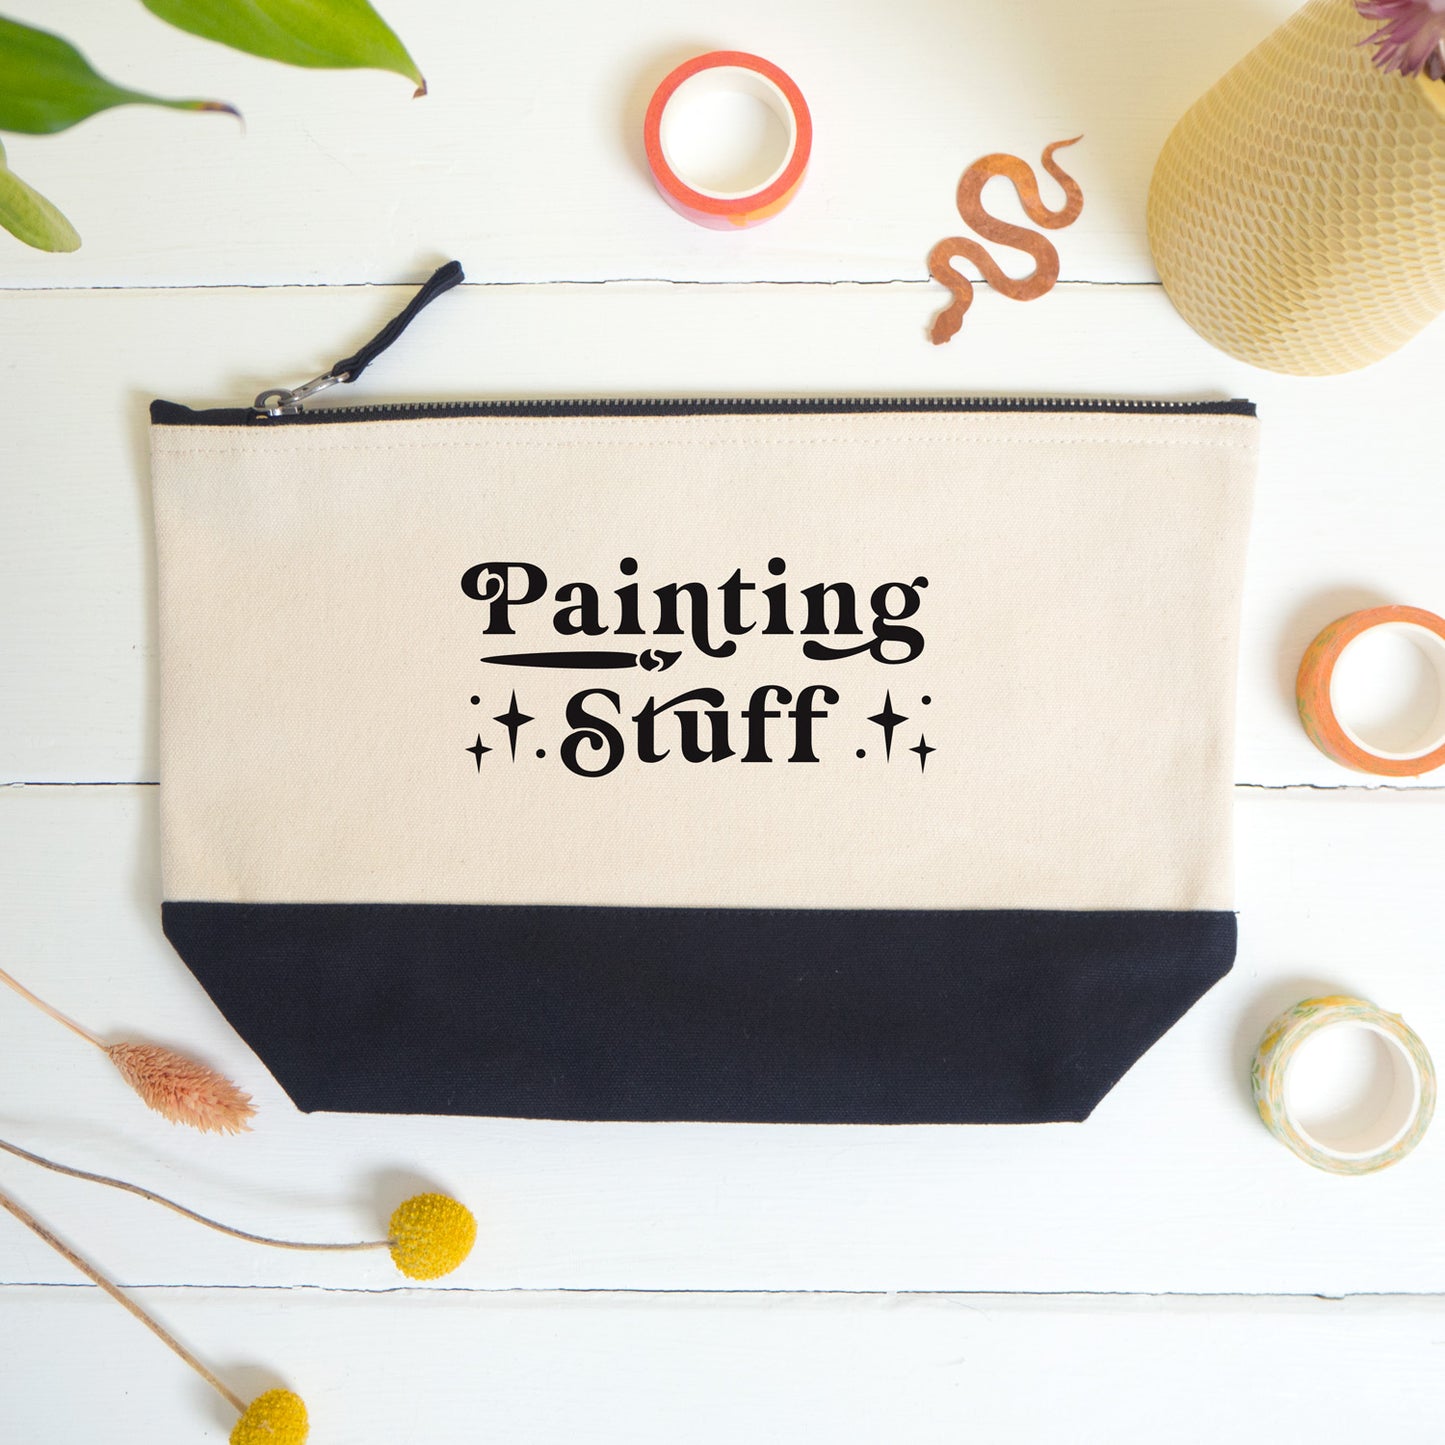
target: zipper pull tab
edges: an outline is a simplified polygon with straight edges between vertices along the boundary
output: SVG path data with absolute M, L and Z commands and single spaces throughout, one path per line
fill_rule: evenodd
M 404 309 L 375 336 L 355 353 L 334 363 L 326 373 L 294 389 L 276 388 L 259 393 L 253 404 L 258 419 L 298 415 L 303 412 L 305 401 L 337 384 L 354 382 L 368 366 L 397 340 L 421 311 L 437 297 L 462 282 L 464 275 L 460 262 L 453 260 L 440 268 L 428 279 Z
M 327 373 L 293 389 L 272 389 L 258 395 L 253 405 L 258 414 L 268 417 L 276 417 L 300 414 L 304 408 L 304 402 L 320 392 L 348 380 L 347 376 Z

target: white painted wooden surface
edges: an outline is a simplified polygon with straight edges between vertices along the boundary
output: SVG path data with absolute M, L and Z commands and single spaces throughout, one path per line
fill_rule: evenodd
M 246 121 L 137 108 L 110 113 L 55 139 L 7 139 L 12 166 L 62 207 L 86 239 L 83 250 L 59 260 L 6 248 L 0 276 L 28 286 L 373 281 L 393 276 L 436 248 L 466 252 L 476 275 L 498 280 L 622 277 L 717 279 L 922 279 L 928 247 L 957 226 L 953 192 L 964 165 L 992 148 L 1036 155 L 1048 141 L 1085 133 L 1071 157 L 1089 196 L 1087 215 L 1061 249 L 1065 277 L 1136 281 L 1152 274 L 1139 220 L 1149 172 L 1169 127 L 1191 99 L 1294 8 L 1289 0 L 1225 0 L 1184 8 L 1175 0 L 1039 0 L 1005 6 L 973 0 L 796 0 L 730 0 L 703 13 L 689 0 L 587 6 L 568 0 L 504 6 L 417 0 L 388 12 L 429 80 L 431 94 L 415 103 L 397 75 L 331 74 L 275 68 L 168 29 L 141 9 L 89 0 L 7 0 L 7 15 L 70 34 L 104 73 L 159 94 L 216 96 L 239 105 Z M 698 231 L 658 204 L 642 155 L 641 122 L 651 90 L 684 57 L 717 47 L 750 50 L 776 60 L 806 92 L 817 132 L 805 202 L 754 233 Z
M 625 1441 L 632 1445 L 901 1441 L 914 1445 L 1031 1441 L 1105 1445 L 1132 1440 L 1208 1445 L 1243 1439 L 1335 1445 L 1428 1439 L 1419 1427 L 1438 1413 L 1439 1321 L 1433 1302 L 1200 1299 L 1167 1303 L 1140 1299 L 972 1297 L 478 1295 L 404 1290 L 382 1302 L 334 1292 L 155 1290 L 140 1295 L 172 1328 L 205 1345 L 244 1389 L 271 1385 L 270 1358 L 305 1359 L 313 1440 L 460 1445 L 475 1441 Z M 77 1341 L 103 1338 L 71 1388 L 55 1390 L 10 1439 L 138 1445 L 224 1439 L 228 1422 L 221 1402 L 137 1328 L 115 1329 L 115 1308 L 92 1291 L 19 1288 L 0 1326 L 7 1371 L 40 1384 Z
M 264 1112 L 253 1135 L 224 1142 L 176 1132 L 140 1108 L 104 1060 L 7 995 L 0 998 L 0 1136 L 156 1187 L 247 1227 L 318 1238 L 369 1235 L 403 1194 L 430 1183 L 468 1198 L 483 1220 L 477 1254 L 444 1288 L 400 1291 L 386 1259 L 275 1255 L 214 1237 L 139 1203 L 0 1159 L 0 1182 L 130 1285 L 246 1394 L 285 1379 L 309 1398 L 319 1441 L 605 1440 L 1098 1441 L 1427 1438 L 1443 1406 L 1445 1145 L 1433 1134 L 1411 1160 L 1379 1178 L 1340 1181 L 1306 1170 L 1263 1133 L 1247 1099 L 1247 1061 L 1264 1022 L 1282 1006 L 1326 987 L 1371 995 L 1445 1050 L 1445 776 L 1378 789 L 1316 755 L 1293 719 L 1290 677 L 1317 627 L 1351 607 L 1395 599 L 1445 611 L 1445 496 L 1430 456 L 1445 329 L 1364 375 L 1319 383 L 1273 377 L 1230 362 L 1192 336 L 1153 283 L 1140 221 L 1149 167 L 1171 119 L 1291 6 L 1284 0 L 1185 7 L 1168 0 L 764 4 L 735 0 L 704 18 L 670 0 L 644 6 L 389 7 L 433 86 L 415 105 L 397 77 L 287 72 L 166 31 L 140 7 L 13 0 L 6 12 L 68 32 L 114 77 L 165 91 L 223 94 L 247 111 L 245 133 L 223 119 L 121 111 L 52 140 L 7 140 L 13 164 L 74 217 L 87 243 L 73 258 L 41 257 L 0 238 L 0 725 L 0 952 L 9 966 L 99 1031 L 188 1045 L 254 1089 Z M 397 308 L 402 281 L 455 253 L 476 283 L 444 301 L 357 387 L 358 399 L 584 394 L 991 393 L 1253 397 L 1266 438 L 1245 603 L 1238 760 L 1239 966 L 1082 1126 L 984 1130 L 619 1126 L 298 1116 L 211 1007 L 159 934 L 156 872 L 153 603 L 143 409 L 151 396 L 222 405 L 315 374 Z M 229 1423 L 199 1382 L 54 1256 L 0 1217 L 0 1440 L 223 1439 Z M 812 100 L 819 135 L 813 172 L 791 212 L 744 236 L 699 232 L 660 205 L 642 171 L 636 129 L 650 85 L 681 56 L 717 44 L 756 49 L 791 69 Z M 923 332 L 943 293 L 922 278 L 927 246 L 953 229 L 952 185 L 969 159 L 1077 133 L 1085 217 L 1058 238 L 1068 285 L 1028 307 L 983 292 L 958 341 L 934 350 Z

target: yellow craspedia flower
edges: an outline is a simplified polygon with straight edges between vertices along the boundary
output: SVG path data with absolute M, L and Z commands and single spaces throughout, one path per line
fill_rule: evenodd
M 389 1226 L 392 1259 L 401 1273 L 412 1279 L 434 1279 L 450 1273 L 460 1266 L 468 1256 L 475 1242 L 477 1227 L 473 1213 L 457 1200 L 438 1193 L 424 1193 L 404 1201 L 392 1215 Z
M 309 1422 L 305 1405 L 299 1396 L 286 1389 L 274 1389 L 263 1394 L 251 1402 L 231 1432 L 229 1445 L 303 1445 L 309 1434 Z

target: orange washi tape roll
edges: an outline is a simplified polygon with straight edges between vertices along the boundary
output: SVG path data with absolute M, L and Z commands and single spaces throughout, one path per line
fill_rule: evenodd
M 1304 728 L 1317 747 L 1334 761 L 1363 772 L 1387 776 L 1416 776 L 1445 765 L 1445 619 L 1425 610 L 1406 606 L 1385 606 L 1352 613 L 1330 624 L 1312 641 L 1300 664 L 1296 688 L 1298 709 Z M 1370 745 L 1338 717 L 1334 692 L 1335 670 L 1343 653 L 1365 633 L 1384 628 L 1405 635 L 1434 664 L 1438 681 L 1435 716 L 1412 746 L 1398 752 Z
M 800 185 L 811 154 L 812 120 L 801 91 L 787 74 L 766 59 L 739 51 L 716 51 L 694 57 L 672 71 L 653 94 L 644 123 L 644 138 L 648 162 L 658 189 L 671 206 L 694 223 L 716 229 L 751 227 L 779 213 L 790 201 Z M 752 96 L 767 105 L 782 123 L 783 144 L 768 170 L 744 190 L 709 189 L 697 176 L 688 176 L 677 155 L 678 119 L 687 106 L 727 91 Z

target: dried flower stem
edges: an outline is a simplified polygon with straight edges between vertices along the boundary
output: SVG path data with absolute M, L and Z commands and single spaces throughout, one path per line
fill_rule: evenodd
M 262 1236 L 235 1228 L 201 1214 L 179 1203 L 145 1188 L 119 1179 L 70 1167 L 40 1156 L 0 1138 L 0 1150 L 56 1173 L 121 1190 L 141 1197 L 215 1230 L 245 1241 L 283 1249 L 306 1251 L 358 1251 L 390 1248 L 395 1243 L 392 1239 L 342 1243 L 289 1241 Z
M 103 1051 L 107 1048 L 102 1040 L 69 1017 L 53 1007 L 37 996 L 4 970 L 0 970 L 0 980 L 52 1018 Z
M 161 1325 L 96 1268 L 73 1251 L 13 1199 L 0 1192 L 0 1205 L 66 1259 L 142 1323 L 208 1383 L 241 1414 L 246 1413 L 246 1404 Z

